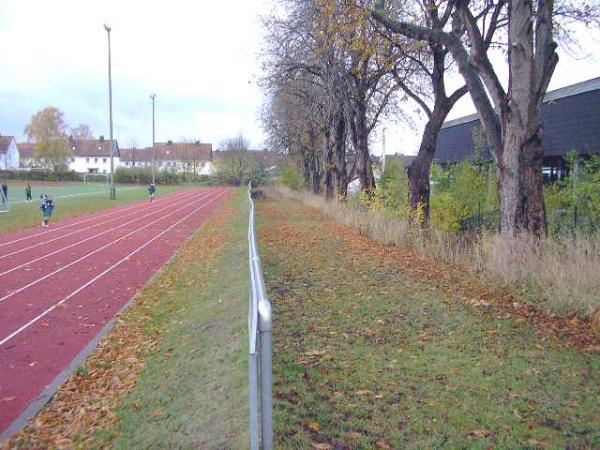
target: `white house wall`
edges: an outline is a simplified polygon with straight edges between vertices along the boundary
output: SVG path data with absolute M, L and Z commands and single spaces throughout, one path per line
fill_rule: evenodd
M 166 161 L 157 161 L 156 169 L 159 171 L 173 171 L 177 173 L 191 173 L 193 170 L 193 164 L 188 164 L 186 169 L 184 171 L 185 164 L 180 161 L 172 160 Z M 196 172 L 201 175 L 210 175 L 214 174 L 214 166 L 212 162 L 209 161 L 205 162 L 196 162 Z M 135 167 L 138 168 L 151 167 L 151 162 L 147 161 L 135 161 Z M 121 161 L 120 167 L 132 169 L 132 162 L 128 161 Z
M 92 172 L 103 173 L 110 173 L 110 157 L 93 156 L 85 157 L 76 156 L 69 159 L 69 169 L 78 173 L 88 173 Z M 120 157 L 114 157 L 114 165 L 116 169 L 120 163 Z
M 9 145 L 6 153 L 0 155 L 0 169 L 5 170 L 14 170 L 19 169 L 20 165 L 19 161 L 20 159 L 20 154 L 15 142 L 14 138 Z

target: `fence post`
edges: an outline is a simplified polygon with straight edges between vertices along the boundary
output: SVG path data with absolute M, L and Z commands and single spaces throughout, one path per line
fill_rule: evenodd
M 272 394 L 272 339 L 271 316 L 271 305 L 267 300 L 261 299 L 259 306 L 260 351 L 261 377 L 261 384 L 262 446 L 263 450 L 273 450 L 273 417 Z

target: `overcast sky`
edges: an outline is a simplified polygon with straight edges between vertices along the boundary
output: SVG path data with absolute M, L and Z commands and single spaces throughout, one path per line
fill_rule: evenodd
M 254 0 L 228 2 L 176 0 L 162 1 L 112 0 L 93 1 L 71 0 L 0 0 L 0 133 L 23 139 L 23 129 L 34 113 L 47 106 L 55 106 L 64 112 L 68 125 L 89 124 L 95 135 L 109 135 L 108 109 L 107 36 L 102 23 L 111 25 L 114 133 L 121 147 L 129 147 L 133 141 L 139 146 L 152 144 L 150 93 L 156 93 L 156 139 L 178 141 L 183 137 L 216 143 L 243 130 L 254 146 L 262 144 L 264 137 L 257 120 L 262 97 L 256 84 L 260 66 L 257 60 L 261 42 L 260 15 L 265 11 L 265 2 Z
M 102 24 L 111 25 L 114 120 L 115 135 L 121 147 L 151 145 L 151 93 L 156 93 L 156 141 L 197 139 L 217 145 L 221 140 L 243 131 L 254 147 L 261 147 L 265 138 L 258 119 L 263 97 L 255 82 L 260 75 L 259 55 L 262 35 L 260 17 L 269 11 L 269 0 L 220 1 L 190 0 L 151 1 L 123 0 L 84 1 L 80 0 L 0 0 L 0 133 L 24 139 L 23 130 L 33 114 L 47 106 L 54 106 L 62 110 L 69 125 L 88 124 L 96 136 L 108 134 L 107 37 Z M 580 32 L 583 48 L 575 58 L 560 52 L 561 59 L 549 89 L 600 76 L 600 35 Z M 401 124 L 387 123 L 387 152 L 415 153 L 419 141 L 420 121 L 416 120 L 416 129 Z M 467 98 L 451 112 L 450 119 L 474 112 Z M 380 133 L 376 132 L 372 140 L 372 153 L 381 154 Z

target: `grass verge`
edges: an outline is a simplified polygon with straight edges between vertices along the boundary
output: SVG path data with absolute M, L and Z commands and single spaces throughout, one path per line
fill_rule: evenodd
M 187 242 L 161 274 L 138 295 L 133 306 L 122 315 L 114 329 L 87 361 L 85 366 L 76 371 L 57 393 L 51 403 L 3 448 L 73 448 L 82 449 L 105 448 L 183 449 L 212 448 L 246 448 L 248 443 L 247 330 L 248 275 L 247 270 L 247 211 L 245 195 L 240 191 L 230 198 L 193 238 Z
M 387 245 L 399 246 L 453 264 L 457 264 L 469 271 L 471 275 L 496 284 L 502 289 L 507 288 L 514 292 L 518 290 L 531 306 L 565 316 L 577 315 L 600 328 L 600 284 L 596 269 L 600 266 L 600 234 L 571 236 L 561 235 L 540 239 L 524 234 L 508 239 L 500 234 L 489 232 L 479 234 L 467 233 L 450 233 L 432 228 L 424 230 L 395 215 L 392 211 L 375 204 L 370 209 L 355 203 L 328 202 L 322 197 L 281 188 L 277 191 L 287 197 L 298 199 L 328 215 L 338 222 L 356 229 Z
M 290 199 L 272 199 L 258 204 L 259 232 L 265 276 L 274 307 L 274 361 L 276 449 L 311 449 L 532 448 L 598 448 L 600 444 L 600 357 L 597 346 L 584 351 L 556 338 L 552 329 L 530 324 L 516 299 L 509 307 L 497 306 L 492 293 L 468 274 L 405 250 L 384 245 L 332 221 L 315 210 Z
M 90 214 L 114 207 L 147 199 L 147 191 L 144 187 L 130 186 L 125 186 L 123 190 L 117 189 L 117 200 L 108 199 L 108 191 L 75 197 L 63 198 L 55 197 L 55 209 L 50 223 L 56 222 L 83 215 Z M 23 230 L 27 228 L 41 226 L 42 215 L 39 205 L 39 196 L 31 203 L 17 203 L 11 204 L 11 212 L 0 214 L 0 234 Z M 178 186 L 160 186 L 158 195 L 165 195 L 183 189 Z M 89 190 L 80 190 L 75 193 L 90 192 Z M 73 188 L 69 188 L 69 192 L 73 192 Z M 46 191 L 53 196 L 52 191 Z M 82 182 L 77 184 L 83 186 Z

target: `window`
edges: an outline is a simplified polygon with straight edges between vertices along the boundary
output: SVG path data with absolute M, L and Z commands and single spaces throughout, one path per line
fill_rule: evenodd
M 107 162 L 107 158 L 103 158 L 103 163 L 106 163 Z
M 94 163 L 97 163 L 98 162 L 98 158 L 94 158 Z
M 90 162 L 90 158 L 88 158 L 90 157 L 86 158 L 86 163 L 89 163 Z

